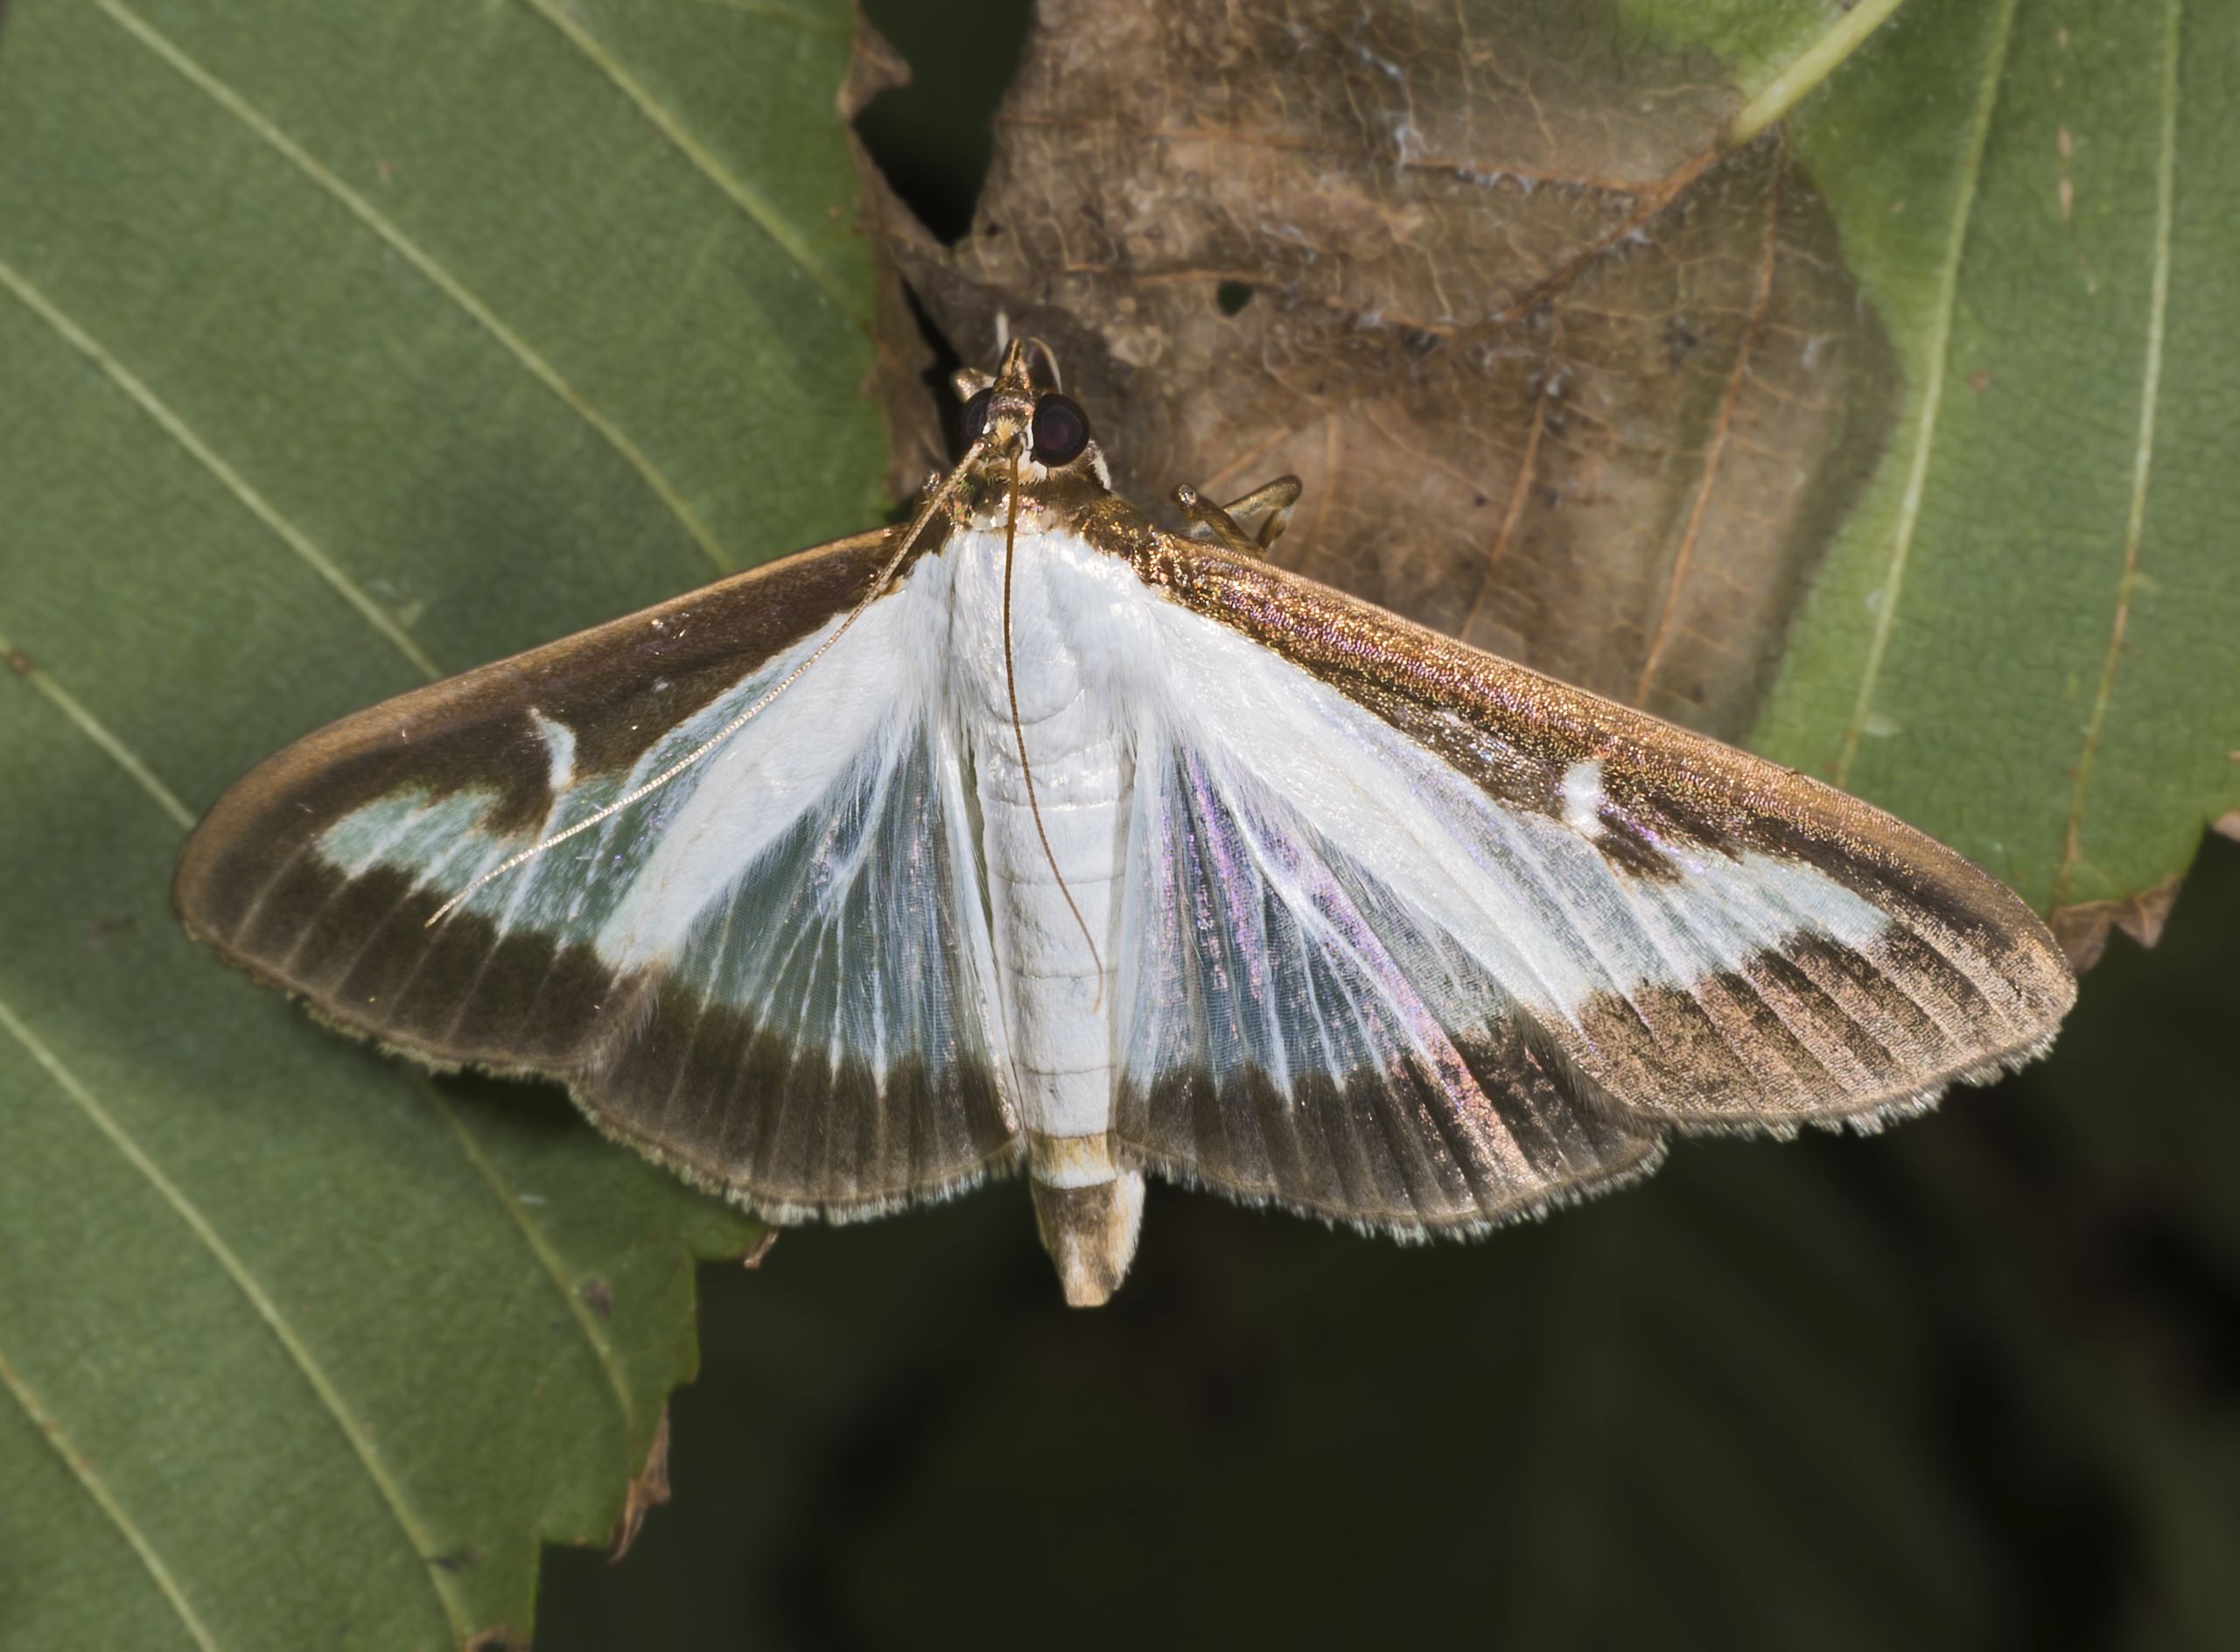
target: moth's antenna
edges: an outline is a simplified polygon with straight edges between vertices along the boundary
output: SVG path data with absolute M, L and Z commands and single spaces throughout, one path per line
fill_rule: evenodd
M 769 706 L 830 650 L 886 590 L 923 529 L 955 491 L 969 466 L 984 456 L 989 444 L 985 435 L 975 441 L 953 469 L 920 507 L 869 591 L 834 631 L 805 658 L 723 728 L 652 780 L 582 820 L 517 853 L 481 875 L 437 909 L 423 928 L 430 928 L 490 882 L 650 795 L 695 766 Z
M 1097 984 L 1091 1007 L 1092 1013 L 1100 1007 L 1105 972 L 1095 938 L 1080 909 L 1053 851 L 1039 808 L 1018 708 L 1011 620 L 1012 574 L 1018 491 L 1018 450 L 1015 446 L 1011 456 L 1010 493 L 1006 522 L 1002 620 L 1004 664 L 1012 719 L 1027 801 L 1045 858 L 1088 947 L 1097 972 Z
M 1047 342 L 1039 337 L 1029 336 L 1022 341 L 1039 351 L 1049 371 L 1052 388 L 1062 392 L 1064 388 L 1061 370 L 1054 351 Z

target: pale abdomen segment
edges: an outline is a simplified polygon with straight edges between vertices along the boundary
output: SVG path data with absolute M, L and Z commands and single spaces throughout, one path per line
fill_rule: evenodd
M 1012 731 L 1004 727 L 1000 749 L 982 749 L 978 771 L 995 942 L 1027 1142 L 1027 1166 L 1041 1238 L 1057 1263 L 1068 1301 L 1082 1306 L 1102 1303 L 1118 1286 L 1134 1252 L 1143 1200 L 1142 1175 L 1115 1164 L 1111 1138 L 1115 1062 L 1113 956 L 1130 791 L 1130 757 L 1112 732 L 1068 744 L 1059 738 L 1069 718 L 1062 713 L 1026 732 L 1042 832 L 1029 803 Z

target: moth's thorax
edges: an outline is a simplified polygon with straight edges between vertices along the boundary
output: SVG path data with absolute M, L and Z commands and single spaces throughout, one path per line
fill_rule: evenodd
M 984 808 L 989 809 L 990 877 L 1019 893 L 1018 916 L 1032 928 L 1050 919 L 1049 956 L 1034 961 L 1056 971 L 1088 971 L 1089 952 L 1050 877 L 1053 856 L 1087 918 L 1090 901 L 1103 906 L 1117 871 L 1133 762 L 1129 737 L 1118 717 L 1131 655 L 1124 642 L 1144 590 L 1126 565 L 1101 556 L 1068 534 L 1041 534 L 1017 538 L 1010 550 L 1010 659 L 1004 649 L 1004 540 L 1000 532 L 967 531 L 949 547 L 951 679 Z M 1042 830 L 1038 833 L 1018 752 L 1022 732 Z
M 1057 756 L 1095 737 L 1144 670 L 1146 590 L 1128 561 L 1108 554 L 1043 510 L 1007 534 L 1004 522 L 962 528 L 942 555 L 951 585 L 950 674 L 975 708 L 1009 726 L 1014 689 L 1018 718 L 1030 726 L 1060 718 L 1066 725 L 1047 731 L 1029 750 L 1039 771 L 1046 746 Z M 1011 666 L 1005 667 L 1006 571 Z
M 1017 473 L 1018 500 L 1016 520 L 1019 534 L 1037 534 L 1068 530 L 1085 515 L 1096 516 L 1115 507 L 1124 508 L 1110 492 L 1108 468 L 1094 444 L 1080 458 L 1064 466 L 1051 469 L 1026 457 L 1019 460 Z M 1002 533 L 1012 516 L 1011 498 L 1013 472 L 1008 458 L 983 464 L 970 477 L 958 514 L 964 529 Z

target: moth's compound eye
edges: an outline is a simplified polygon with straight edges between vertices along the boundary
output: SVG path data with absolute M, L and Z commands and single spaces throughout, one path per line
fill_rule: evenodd
M 968 446 L 980 437 L 985 429 L 992 391 L 992 388 L 984 388 L 972 396 L 964 404 L 960 416 L 960 431 L 964 444 Z
M 1034 458 L 1046 466 L 1064 465 L 1080 455 L 1089 440 L 1088 420 L 1080 406 L 1063 395 L 1054 392 L 1041 396 L 1036 405 L 1032 424 Z

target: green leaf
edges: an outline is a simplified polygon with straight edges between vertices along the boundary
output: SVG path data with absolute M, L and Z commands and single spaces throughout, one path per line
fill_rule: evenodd
M 744 1248 L 755 1229 L 580 1127 L 556 1095 L 430 1081 L 336 1038 L 185 943 L 167 911 L 169 871 L 191 817 L 259 755 L 351 708 L 876 519 L 881 438 L 856 388 L 869 367 L 870 276 L 836 97 L 848 60 L 849 10 L 836 0 L 747 6 L 603 0 L 300 8 L 155 0 L 30 0 L 0 32 L 0 781 L 10 802 L 0 935 L 0 1636 L 12 1645 L 437 1647 L 528 1630 L 539 1539 L 599 1540 L 654 1444 L 667 1391 L 693 1370 L 693 1261 Z
M 2240 805 L 2240 693 L 2230 662 L 2240 616 L 2229 440 L 2240 354 L 2240 115 L 2228 87 L 2240 49 L 2240 10 L 2226 4 L 2096 6 L 2044 0 L 1904 6 L 1799 115 L 1796 138 L 1841 227 L 1845 258 L 1879 310 L 1906 371 L 1907 396 L 1873 483 L 1822 570 L 1753 745 L 1862 793 L 1954 844 L 2061 921 L 2074 951 L 2090 952 L 2111 908 L 2171 886 L 2191 860 L 2202 827 Z

